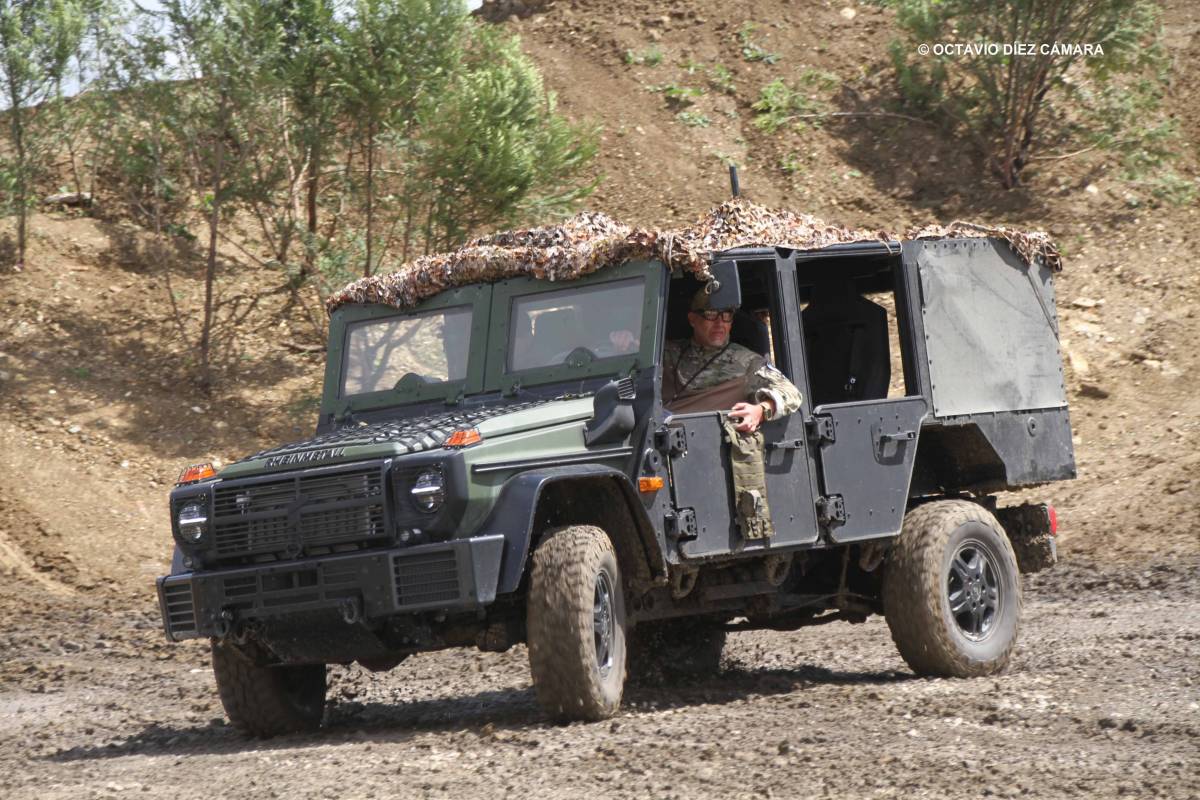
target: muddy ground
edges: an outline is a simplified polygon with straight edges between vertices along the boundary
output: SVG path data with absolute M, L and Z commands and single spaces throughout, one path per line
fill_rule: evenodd
M 390 673 L 374 676 L 357 667 L 333 669 L 325 729 L 316 734 L 259 741 L 244 739 L 227 726 L 217 699 L 204 644 L 167 645 L 148 589 L 135 595 L 102 589 L 56 595 L 16 575 L 0 587 L 0 607 L 7 609 L 0 630 L 0 794 L 7 798 L 174 797 L 582 797 L 1115 797 L 1198 798 L 1200 786 L 1200 561 L 1147 568 L 1112 567 L 1104 571 L 1071 562 L 1027 581 L 1020 645 L 1009 673 L 993 679 L 916 680 L 897 656 L 882 619 L 783 633 L 751 632 L 732 635 L 722 675 L 690 686 L 631 690 L 620 716 L 606 723 L 559 726 L 546 723 L 531 692 L 524 647 L 500 655 L 458 650 L 412 658 Z

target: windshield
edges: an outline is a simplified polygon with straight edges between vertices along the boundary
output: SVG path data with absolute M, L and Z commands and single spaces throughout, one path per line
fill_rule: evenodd
M 564 363 L 572 353 L 587 351 L 590 357 L 599 359 L 636 353 L 640 347 L 644 293 L 644 278 L 633 279 L 516 297 L 511 301 L 507 371 L 514 372 Z
M 472 315 L 471 306 L 457 306 L 416 315 L 398 316 L 356 323 L 349 327 L 345 352 L 342 381 L 342 396 L 390 390 L 406 384 L 415 385 L 463 380 L 466 376 Z

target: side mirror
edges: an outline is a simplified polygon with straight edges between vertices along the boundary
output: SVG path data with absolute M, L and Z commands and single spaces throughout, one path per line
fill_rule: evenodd
M 714 279 L 710 286 L 713 290 L 709 297 L 709 307 L 714 308 L 731 308 L 740 307 L 742 298 L 737 263 L 733 260 L 720 260 L 710 266 L 710 271 Z
M 594 397 L 593 408 L 593 416 L 585 426 L 584 437 L 586 446 L 622 441 L 636 427 L 636 419 L 633 404 L 636 394 L 632 378 L 627 377 L 620 380 L 610 381 L 599 389 Z

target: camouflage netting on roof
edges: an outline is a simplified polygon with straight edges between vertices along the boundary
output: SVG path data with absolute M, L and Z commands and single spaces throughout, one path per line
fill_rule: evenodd
M 709 255 L 736 247 L 775 246 L 808 251 L 839 243 L 969 237 L 996 237 L 1005 239 L 1028 265 L 1039 258 L 1054 271 L 1062 268 L 1058 249 L 1047 234 L 961 222 L 912 229 L 903 237 L 887 232 L 834 226 L 808 214 L 768 209 L 738 198 L 722 203 L 691 226 L 676 230 L 633 229 L 600 213 L 583 212 L 559 225 L 504 232 L 476 239 L 452 252 L 421 257 L 395 272 L 357 280 L 329 298 L 327 308 L 330 313 L 346 303 L 380 303 L 407 310 L 445 289 L 527 275 L 554 281 L 577 279 L 603 267 L 638 259 L 659 259 L 673 267 L 706 276 Z

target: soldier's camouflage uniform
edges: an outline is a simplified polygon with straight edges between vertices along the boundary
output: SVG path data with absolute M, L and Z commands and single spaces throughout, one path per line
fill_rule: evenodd
M 761 402 L 769 399 L 774 402 L 775 418 L 793 413 L 800 408 L 802 396 L 797 387 L 763 357 L 751 350 L 732 342 L 725 348 L 701 346 L 691 339 L 667 341 L 664 351 L 664 369 L 676 370 L 675 379 L 677 387 L 686 387 L 686 392 L 690 394 L 707 389 L 740 376 L 746 377 L 746 402 Z M 668 404 L 672 398 L 663 398 Z
M 729 382 L 731 390 L 737 386 L 735 379 L 742 377 L 744 381 L 743 401 L 763 402 L 768 399 L 774 402 L 775 417 L 791 414 L 800 408 L 802 397 L 797 387 L 763 357 L 733 342 L 724 347 L 704 347 L 689 339 L 667 342 L 664 354 L 664 368 L 673 372 L 673 381 L 664 380 L 664 387 L 673 382 L 679 396 L 691 395 Z M 728 453 L 738 525 L 744 538 L 748 540 L 774 536 L 774 529 L 767 501 L 765 466 L 763 461 L 764 439 L 761 430 L 747 433 L 737 431 L 737 420 L 722 414 L 722 426 L 729 449 Z M 664 405 L 676 398 L 664 396 Z

